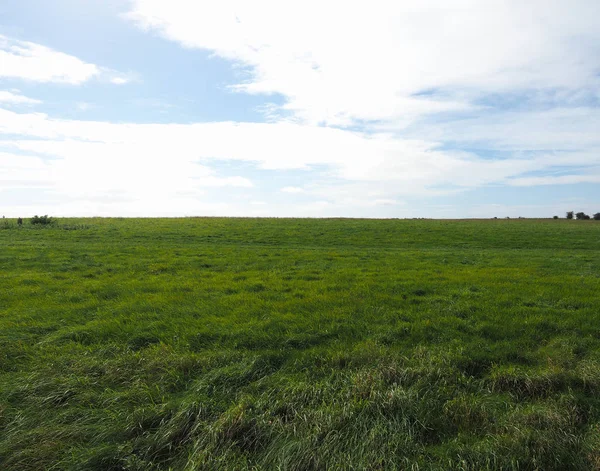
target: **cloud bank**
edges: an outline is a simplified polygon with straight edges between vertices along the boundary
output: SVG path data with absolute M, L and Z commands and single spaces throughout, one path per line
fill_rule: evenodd
M 585 90 L 597 93 L 599 89 L 600 7 L 596 0 L 533 0 L 525 2 L 517 0 L 408 0 L 400 2 L 377 0 L 366 2 L 333 0 L 326 2 L 310 0 L 293 4 L 271 0 L 227 0 L 216 3 L 182 1 L 134 0 L 126 17 L 140 27 L 190 48 L 205 49 L 248 68 L 249 78 L 234 88 L 248 93 L 281 94 L 288 100 L 282 109 L 302 122 L 344 125 L 375 121 L 393 123 L 396 129 L 423 115 L 476 109 L 480 98 L 491 93 L 505 93 L 517 90 Z
M 442 144 L 384 134 L 376 134 L 287 122 L 273 123 L 247 123 L 225 122 L 188 124 L 120 124 L 104 122 L 53 119 L 41 113 L 20 113 L 0 109 L 0 136 L 11 136 L 0 147 L 4 151 L 0 160 L 0 182 L 3 188 L 41 188 L 54 195 L 93 202 L 113 201 L 112 210 L 121 211 L 118 205 L 128 205 L 146 215 L 152 215 L 169 202 L 178 214 L 199 214 L 207 200 L 207 190 L 226 187 L 251 190 L 257 185 L 244 175 L 220 175 L 219 170 L 227 161 L 248 165 L 259 171 L 293 171 L 313 175 L 302 188 L 286 186 L 273 191 L 310 199 L 296 208 L 290 205 L 288 215 L 331 207 L 341 211 L 345 208 L 401 205 L 404 197 L 448 195 L 488 185 L 540 185 L 597 181 L 600 177 L 600 153 L 567 150 L 499 159 L 485 159 L 474 153 L 444 149 Z M 545 172 L 546 177 L 531 177 L 531 172 Z M 572 171 L 565 176 L 555 176 L 566 168 Z M 596 136 L 594 144 L 600 148 L 600 138 Z M 229 210 L 223 203 L 220 209 Z

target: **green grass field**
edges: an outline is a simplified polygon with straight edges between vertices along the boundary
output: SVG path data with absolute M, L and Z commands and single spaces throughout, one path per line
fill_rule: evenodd
M 422 220 L 185 219 L 61 219 L 54 227 L 17 226 L 14 220 L 0 220 L 0 470 L 36 470 L 600 470 L 600 223 L 596 221 L 533 220 L 447 221 Z

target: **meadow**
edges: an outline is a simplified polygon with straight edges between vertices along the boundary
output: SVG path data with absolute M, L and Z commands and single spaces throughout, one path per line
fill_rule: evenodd
M 156 219 L 89 219 L 60 219 L 52 226 L 17 225 L 15 220 L 0 220 L 0 470 L 103 470 L 600 470 L 600 221 L 536 220 L 462 220 L 244 219 L 206 218 Z

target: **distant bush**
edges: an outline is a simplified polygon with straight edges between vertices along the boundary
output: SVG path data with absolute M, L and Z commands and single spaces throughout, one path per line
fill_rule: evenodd
M 593 215 L 593 219 L 596 220 L 600 220 L 600 213 L 597 213 Z
M 40 216 L 35 215 L 31 220 L 31 224 L 36 225 L 47 225 L 52 224 L 55 222 L 53 218 L 49 217 L 48 215 Z
M 589 220 L 590 218 L 591 217 L 583 212 L 578 212 L 576 215 L 576 219 L 579 220 Z
M 552 217 L 554 218 L 552 219 L 558 219 L 560 218 L 556 215 Z
M 17 224 L 20 226 L 22 226 L 23 222 L 23 220 L 20 216 L 17 221 Z
M 569 219 L 573 219 L 574 212 L 572 211 L 570 211 L 566 213 L 566 218 Z

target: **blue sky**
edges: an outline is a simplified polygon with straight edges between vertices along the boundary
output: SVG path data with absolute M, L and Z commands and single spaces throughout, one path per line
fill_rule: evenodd
M 184 216 L 188 215 L 399 217 L 549 217 L 570 210 L 600 212 L 600 3 L 595 0 L 558 1 L 470 0 L 331 2 L 222 1 L 214 2 L 143 0 L 22 0 L 0 4 L 0 213 L 12 217 L 44 213 L 60 216 Z

